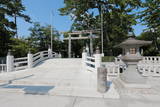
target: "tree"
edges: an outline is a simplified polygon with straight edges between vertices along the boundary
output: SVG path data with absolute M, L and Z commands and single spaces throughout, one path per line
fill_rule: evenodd
M 29 51 L 31 51 L 33 53 L 37 52 L 37 49 L 35 48 L 28 47 L 30 46 L 28 41 L 24 38 L 11 38 L 12 43 L 11 46 L 14 57 L 26 57 Z
M 6 56 L 7 52 L 8 49 L 11 42 L 10 39 L 13 34 L 14 36 L 14 34 L 13 30 L 15 29 L 15 25 L 14 22 L 10 21 L 5 17 L 10 15 L 10 11 L 8 9 L 9 5 L 8 4 L 9 0 L 0 0 L 0 56 Z
M 50 44 L 51 40 L 51 38 L 50 40 L 51 36 L 50 32 L 51 26 L 49 25 L 45 26 L 41 26 L 40 23 L 37 22 L 33 24 L 35 25 L 29 29 L 30 31 L 31 32 L 29 37 L 27 38 L 30 45 L 30 47 L 35 48 L 39 49 L 37 50 L 40 51 L 47 50 Z M 54 39 L 53 42 L 53 51 L 58 51 L 59 49 L 59 45 L 58 47 L 59 42 L 59 40 L 58 42 L 60 36 L 57 30 L 53 29 L 52 32 L 53 30 L 53 35 L 52 35 Z
M 9 39 L 15 35 L 16 25 L 16 23 L 12 20 L 10 19 L 14 18 L 15 14 L 15 8 L 17 8 L 16 12 L 18 16 L 24 16 L 27 22 L 29 19 L 29 17 L 21 13 L 26 10 L 25 9 L 23 5 L 22 5 L 20 0 L 0 0 L 0 56 L 6 56 L 8 49 L 11 48 L 12 41 Z
M 132 11 L 135 9 L 139 8 L 140 4 L 141 4 L 141 0 L 75 0 L 65 0 L 64 3 L 65 3 L 65 7 L 60 9 L 61 15 L 70 15 L 72 18 L 74 22 L 71 30 L 93 29 L 100 29 L 100 23 L 101 13 L 103 14 L 104 22 L 103 26 L 104 42 L 104 50 L 105 54 L 110 55 L 108 54 L 113 55 L 113 46 L 117 44 L 125 39 L 128 32 L 133 31 L 132 26 L 136 24 L 136 16 Z
M 155 42 L 152 40 L 154 40 L 154 35 L 153 37 L 154 33 L 153 32 L 147 31 L 142 33 L 141 34 L 141 35 L 137 37 L 137 39 L 151 41 L 153 41 L 152 44 L 148 46 L 143 46 L 142 49 L 144 50 L 143 55 L 146 56 L 155 56 L 159 54 L 159 53 L 156 48 L 155 46 Z
M 149 32 L 151 32 L 151 35 L 149 36 L 152 36 L 153 43 L 156 48 L 156 51 L 160 52 L 160 44 L 159 40 L 160 36 L 160 1 L 158 0 L 145 0 L 145 2 L 143 4 L 143 10 L 144 11 L 140 12 L 139 18 L 140 17 L 142 22 L 147 26 L 147 29 L 145 29 Z
M 31 22 L 30 19 L 31 21 L 30 17 L 24 14 L 23 15 L 23 11 L 25 11 L 25 8 L 23 4 L 22 5 L 22 0 L 10 0 L 9 5 L 9 9 L 11 13 L 11 15 L 14 19 L 15 27 L 16 25 L 15 31 L 15 35 L 18 39 L 17 25 L 17 17 L 23 18 L 26 22 Z

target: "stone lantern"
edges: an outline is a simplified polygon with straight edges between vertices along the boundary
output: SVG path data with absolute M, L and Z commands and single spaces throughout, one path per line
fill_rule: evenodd
M 137 68 L 137 63 L 143 58 L 140 53 L 140 49 L 138 49 L 142 46 L 147 45 L 152 43 L 151 41 L 137 40 L 136 41 L 135 36 L 133 36 L 131 35 L 130 37 L 123 42 L 121 43 L 117 46 L 115 47 L 119 47 L 123 49 L 123 53 L 121 57 L 121 60 L 126 64 L 126 68 L 122 74 L 121 73 L 120 78 L 123 82 L 131 84 L 133 83 L 134 84 L 142 84 L 146 83 L 146 79 L 140 74 Z

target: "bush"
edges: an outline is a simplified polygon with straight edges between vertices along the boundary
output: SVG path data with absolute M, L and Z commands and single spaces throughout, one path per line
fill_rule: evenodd
M 113 62 L 115 58 L 114 56 L 106 56 L 102 57 L 102 62 Z

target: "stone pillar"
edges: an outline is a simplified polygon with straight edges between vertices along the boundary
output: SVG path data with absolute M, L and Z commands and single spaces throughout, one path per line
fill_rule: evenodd
M 40 52 L 40 61 L 43 61 L 43 52 Z
M 7 72 L 10 72 L 14 70 L 14 57 L 15 56 L 11 55 L 11 50 L 9 50 L 7 56 L 7 62 L 6 60 L 7 68 Z
M 141 55 L 143 55 L 143 47 L 141 50 Z
M 92 35 L 93 35 L 91 31 L 90 33 L 90 54 L 92 57 L 93 53 L 93 40 Z
M 51 58 L 52 58 L 52 51 L 50 47 L 48 49 L 48 57 Z
M 105 93 L 107 90 L 107 69 L 104 67 L 98 67 L 97 81 L 97 91 L 101 93 Z
M 27 57 L 28 57 L 28 68 L 32 68 L 33 66 L 33 56 L 29 50 Z
M 71 58 L 71 35 L 69 35 L 68 46 L 68 58 Z
M 140 56 L 141 56 L 140 51 L 140 49 L 138 48 L 136 48 L 136 54 Z
M 90 56 L 89 52 L 89 48 L 87 44 L 86 45 L 86 50 L 87 56 Z
M 96 48 L 95 61 L 95 68 L 97 71 L 97 68 L 101 66 L 101 59 L 102 61 L 100 52 L 99 47 Z
M 86 69 L 86 63 L 85 62 L 87 57 L 87 53 L 85 49 L 86 48 L 83 48 L 82 57 L 82 68 L 84 72 Z

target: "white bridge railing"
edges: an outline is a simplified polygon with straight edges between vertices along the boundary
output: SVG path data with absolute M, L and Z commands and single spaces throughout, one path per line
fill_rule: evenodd
M 96 50 L 96 54 L 92 55 L 94 56 L 90 56 L 86 55 L 89 54 L 84 50 L 82 54 L 82 67 L 84 71 L 89 71 L 96 72 L 98 67 L 102 66 L 101 65 L 101 55 L 98 50 Z
M 107 70 L 107 75 L 110 76 L 118 77 L 120 73 L 120 65 L 116 64 L 113 62 L 105 62 L 107 63 L 103 63 L 103 65 Z
M 144 76 L 154 76 L 152 77 L 156 76 L 160 76 L 160 65 L 156 65 L 142 64 L 138 64 L 138 69 L 140 73 Z
M 95 62 L 95 57 L 93 56 L 94 57 L 87 56 L 86 60 L 85 61 L 86 66 L 86 70 L 92 71 L 96 71 L 95 65 L 96 67 Z
M 97 71 L 97 67 L 100 67 L 101 65 L 102 64 L 107 70 L 107 75 L 109 76 L 113 76 L 118 77 L 120 73 L 120 70 L 122 73 L 125 68 L 126 70 L 126 65 L 120 58 L 120 57 L 115 58 L 115 62 L 109 62 L 103 63 L 101 62 L 101 57 L 99 56 L 100 58 L 99 58 L 100 60 L 95 59 L 99 57 L 96 57 L 97 55 L 96 53 L 94 56 L 90 57 L 89 55 L 88 57 L 86 52 L 83 52 L 82 55 L 82 62 L 84 70 L 93 71 Z M 151 76 L 155 77 L 156 76 L 160 76 L 160 57 L 158 56 L 147 56 L 143 57 L 142 61 L 141 61 L 137 64 L 137 68 L 140 74 L 141 72 L 142 76 Z M 98 66 L 96 65 L 97 63 L 98 65 Z
M 7 54 L 6 64 L 0 64 L 0 72 L 9 72 L 14 71 L 21 70 L 34 67 L 35 66 L 42 61 L 43 61 L 50 58 L 54 57 L 59 58 L 57 57 L 61 57 L 61 54 L 57 54 L 57 53 L 51 51 L 51 49 L 48 49 L 48 51 L 43 51 L 33 54 L 32 54 L 29 52 L 27 56 L 28 57 L 14 58 L 10 53 L 10 51 L 8 55 Z
M 21 58 L 15 58 L 14 61 L 14 69 L 15 71 L 25 69 L 28 67 L 28 61 L 27 57 L 23 57 Z
M 142 61 L 141 61 L 137 64 L 139 72 L 144 76 L 160 76 L 160 57 L 158 56 L 144 56 Z
M 142 60 L 138 62 L 140 63 L 137 64 L 137 67 L 139 71 L 142 75 L 143 76 L 154 76 L 152 77 L 156 76 L 160 76 L 160 57 L 158 56 L 144 56 Z M 124 62 L 118 57 L 116 58 L 115 59 L 115 63 L 121 65 L 119 66 L 124 66 Z
M 158 56 L 144 56 L 142 61 L 140 62 L 145 63 L 152 63 L 156 64 L 159 63 L 160 65 L 160 57 Z

